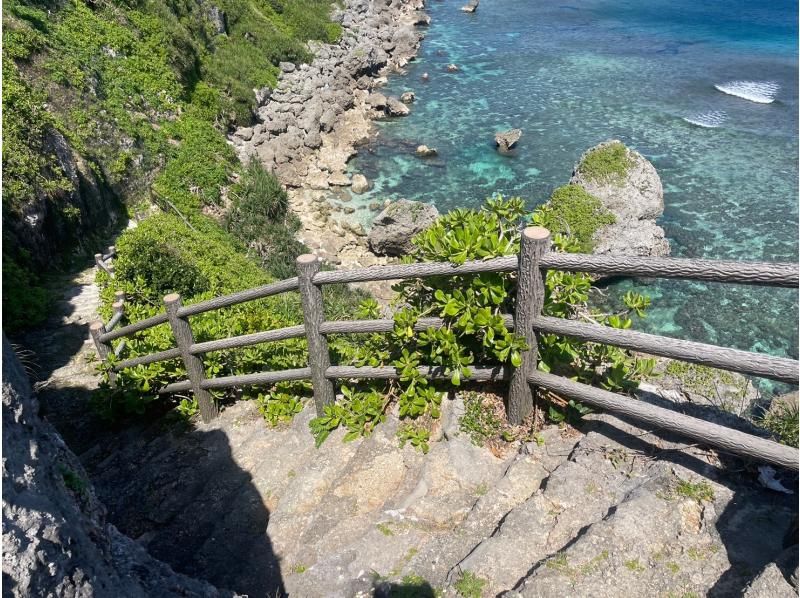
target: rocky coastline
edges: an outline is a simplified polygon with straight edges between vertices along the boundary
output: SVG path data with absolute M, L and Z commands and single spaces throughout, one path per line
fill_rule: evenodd
M 410 110 L 405 103 L 372 91 L 385 82 L 389 73 L 398 72 L 415 56 L 430 18 L 423 12 L 424 0 L 347 0 L 343 8 L 335 11 L 331 19 L 341 24 L 343 31 L 338 44 L 310 43 L 315 59 L 309 64 L 282 63 L 278 84 L 275 89 L 258 90 L 257 124 L 234 131 L 229 138 L 243 163 L 255 158 L 275 174 L 288 191 L 291 208 L 302 222 L 298 238 L 325 261 L 344 267 L 360 267 L 388 262 L 388 258 L 375 256 L 368 248 L 366 230 L 348 217 L 356 208 L 341 205 L 357 192 L 357 181 L 347 173 L 347 162 L 374 134 L 371 120 L 388 116 L 402 116 Z

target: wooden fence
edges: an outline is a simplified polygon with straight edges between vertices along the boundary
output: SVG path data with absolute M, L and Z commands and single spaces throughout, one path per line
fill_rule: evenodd
M 798 470 L 798 451 L 772 441 L 537 370 L 537 334 L 554 333 L 797 385 L 800 364 L 794 360 L 576 321 L 542 316 L 545 270 L 553 269 L 619 276 L 657 277 L 794 288 L 798 287 L 798 264 L 745 262 L 649 257 L 602 256 L 550 252 L 550 233 L 539 226 L 523 230 L 520 255 L 468 262 L 458 266 L 447 263 L 422 263 L 378 266 L 344 271 L 322 271 L 315 255 L 301 255 L 297 260 L 298 277 L 184 306 L 176 293 L 165 296 L 165 313 L 118 328 L 124 313 L 124 297 L 119 296 L 114 304 L 115 315 L 106 325 L 99 321 L 90 327 L 101 360 L 125 350 L 121 343 L 114 351 L 109 343 L 163 323 L 170 324 L 177 346 L 172 349 L 114 363 L 110 381 L 114 385 L 114 374 L 126 368 L 178 358 L 185 364 L 188 380 L 172 383 L 158 391 L 163 394 L 192 391 L 197 399 L 203 421 L 208 422 L 219 414 L 210 390 L 311 379 L 317 414 L 335 400 L 334 379 L 393 379 L 399 377 L 394 367 L 356 367 L 331 365 L 326 335 L 389 332 L 394 326 L 393 320 L 324 321 L 322 285 L 498 272 L 517 272 L 516 313 L 504 315 L 507 326 L 524 336 L 530 349 L 523 354 L 521 367 L 472 368 L 471 381 L 509 380 L 507 412 L 510 423 L 519 424 L 533 409 L 535 388 L 541 388 L 676 433 L 722 450 Z M 304 317 L 302 325 L 198 343 L 193 339 L 190 316 L 290 291 L 300 291 Z M 206 379 L 202 359 L 204 353 L 300 337 L 308 338 L 308 367 Z M 440 318 L 421 318 L 415 328 L 421 331 L 444 323 Z M 114 254 L 112 247 L 108 255 L 97 255 L 98 266 L 113 275 L 113 267 L 105 264 Z M 444 378 L 442 368 L 420 367 L 421 372 L 428 378 Z

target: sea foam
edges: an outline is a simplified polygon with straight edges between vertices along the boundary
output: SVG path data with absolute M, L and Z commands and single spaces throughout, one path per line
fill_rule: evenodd
M 701 113 L 686 117 L 683 117 L 683 120 L 694 125 L 705 128 L 716 128 L 722 125 L 722 124 L 727 118 L 726 112 L 720 111 L 708 111 L 710 112 Z
M 714 87 L 721 92 L 757 103 L 769 104 L 773 102 L 776 94 L 780 87 L 777 83 L 773 82 L 743 81 L 733 81 L 722 84 L 716 84 Z

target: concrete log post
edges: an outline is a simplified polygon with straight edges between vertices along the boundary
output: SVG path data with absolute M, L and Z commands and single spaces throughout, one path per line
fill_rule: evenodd
M 95 322 L 90 325 L 90 333 L 99 357 L 101 361 L 106 362 L 108 361 L 108 357 L 113 351 L 111 345 L 101 341 L 100 336 L 106 332 L 105 328 L 102 322 Z M 116 373 L 109 369 L 109 383 L 112 388 L 116 386 Z
M 319 271 L 320 263 L 317 257 L 312 254 L 305 254 L 298 257 L 296 261 L 301 298 L 304 316 L 304 325 L 308 342 L 309 366 L 311 373 L 313 392 L 317 415 L 322 416 L 325 405 L 332 404 L 335 400 L 334 383 L 325 376 L 326 369 L 331 366 L 328 344 L 325 336 L 321 333 L 320 328 L 324 320 L 323 298 L 321 289 L 312 282 L 314 275 Z
M 537 338 L 532 325 L 535 318 L 540 315 L 543 306 L 545 290 L 544 283 L 544 273 L 540 271 L 540 260 L 550 249 L 550 231 L 541 227 L 527 227 L 522 234 L 517 276 L 517 288 L 515 318 L 515 332 L 525 338 L 529 349 L 522 353 L 522 364 L 514 371 L 510 383 L 507 408 L 508 421 L 513 425 L 519 425 L 534 409 L 534 392 L 528 382 L 528 377 L 537 370 L 538 352 Z
M 188 320 L 179 316 L 178 311 L 181 306 L 180 294 L 173 293 L 163 297 L 170 325 L 187 372 L 187 376 L 194 394 L 197 399 L 202 420 L 207 423 L 216 418 L 219 413 L 218 408 L 211 393 L 202 387 L 205 377 L 202 359 L 198 356 L 192 354 L 191 347 L 194 343 L 194 338 Z

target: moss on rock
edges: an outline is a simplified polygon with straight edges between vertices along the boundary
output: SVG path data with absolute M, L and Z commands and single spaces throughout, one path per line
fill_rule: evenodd
M 587 253 L 592 251 L 594 244 L 593 237 L 596 231 L 603 226 L 613 224 L 616 220 L 614 215 L 605 208 L 600 200 L 588 193 L 580 185 L 568 184 L 554 190 L 549 201 L 541 208 L 542 222 L 551 232 L 569 236 L 576 243 L 578 251 Z
M 612 141 L 606 144 L 601 144 L 587 153 L 583 158 L 578 168 L 584 175 L 589 180 L 619 184 L 623 183 L 633 162 L 628 150 L 624 144 L 618 141 Z

